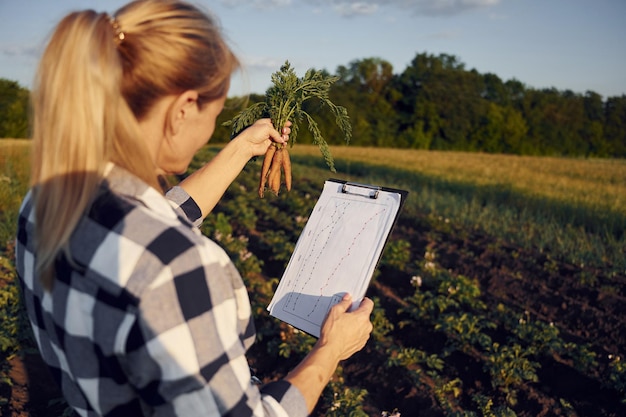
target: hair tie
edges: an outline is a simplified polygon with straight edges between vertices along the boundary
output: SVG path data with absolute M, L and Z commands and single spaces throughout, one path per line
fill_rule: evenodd
M 125 35 L 120 26 L 118 22 L 114 17 L 110 17 L 109 19 L 109 23 L 110 23 L 115 33 L 115 39 L 116 43 L 120 44 L 125 38 Z

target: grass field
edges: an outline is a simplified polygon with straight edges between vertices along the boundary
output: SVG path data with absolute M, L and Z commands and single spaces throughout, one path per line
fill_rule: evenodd
M 443 179 L 447 181 L 482 186 L 495 186 L 508 188 L 515 192 L 532 197 L 542 197 L 599 210 L 610 210 L 626 216 L 626 160 L 596 159 L 580 159 L 503 155 L 476 153 L 370 148 L 365 147 L 336 146 L 330 148 L 334 157 L 343 160 L 397 168 Z M 314 146 L 297 144 L 291 150 L 296 155 L 317 155 L 320 151 Z

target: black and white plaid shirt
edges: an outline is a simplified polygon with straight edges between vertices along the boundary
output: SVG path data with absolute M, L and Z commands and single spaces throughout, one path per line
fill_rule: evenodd
M 298 389 L 284 381 L 269 384 L 260 389 L 253 384 L 245 353 L 254 341 L 255 334 L 247 291 L 239 274 L 223 250 L 199 232 L 200 209 L 181 187 L 174 187 L 165 197 L 119 167 L 114 167 L 101 186 L 93 204 L 71 237 L 71 261 L 61 256 L 56 263 L 56 278 L 52 292 L 45 292 L 34 272 L 34 213 L 30 192 L 21 206 L 17 236 L 16 263 L 28 315 L 41 353 L 69 403 L 80 416 L 303 416 L 307 414 L 304 400 Z

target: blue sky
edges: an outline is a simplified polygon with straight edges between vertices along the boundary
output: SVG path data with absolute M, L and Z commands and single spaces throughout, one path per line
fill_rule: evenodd
M 621 0 L 258 0 L 191 0 L 216 14 L 230 43 L 245 65 L 245 73 L 235 76 L 230 95 L 239 95 L 251 92 L 263 93 L 270 83 L 270 76 L 287 58 L 300 76 L 309 68 L 326 69 L 333 74 L 339 65 L 349 65 L 352 61 L 372 57 L 384 59 L 392 64 L 395 73 L 401 73 L 418 53 L 455 55 L 468 69 L 475 69 L 481 73 L 494 73 L 504 80 L 517 79 L 530 88 L 554 88 L 582 93 L 591 90 L 605 97 L 626 95 L 626 1 Z M 59 19 L 69 11 L 86 8 L 112 13 L 126 2 L 117 0 L 0 0 L 0 77 L 18 81 L 23 86 L 30 87 L 38 57 L 47 35 Z

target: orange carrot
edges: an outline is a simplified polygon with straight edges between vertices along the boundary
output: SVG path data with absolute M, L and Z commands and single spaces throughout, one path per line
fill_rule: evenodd
M 273 157 L 272 162 L 268 176 L 268 184 L 271 190 L 277 195 L 279 194 L 281 179 L 281 175 L 283 148 L 281 148 L 276 150 Z
M 266 151 L 264 159 L 260 176 L 260 183 L 258 192 L 261 199 L 264 197 L 265 186 L 268 176 L 270 170 L 270 166 L 277 148 L 274 144 L 271 144 Z
M 290 156 L 286 147 L 284 147 L 282 159 L 282 167 L 284 172 L 285 178 L 285 184 L 288 191 L 292 190 L 291 189 L 292 181 L 292 174 Z

